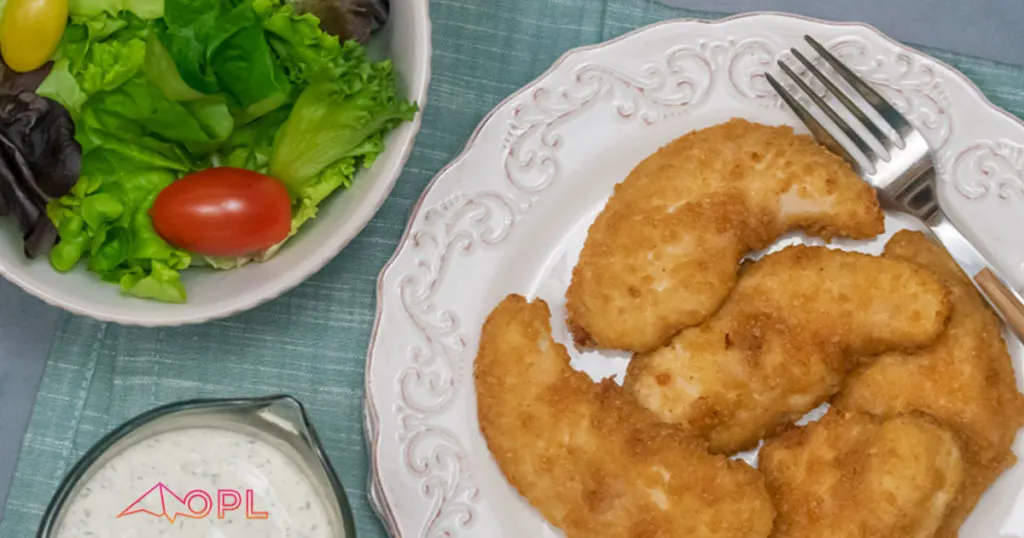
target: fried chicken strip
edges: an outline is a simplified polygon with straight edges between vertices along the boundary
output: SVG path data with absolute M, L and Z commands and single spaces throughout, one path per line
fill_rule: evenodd
M 788 231 L 800 229 L 825 239 L 840 235 L 860 239 L 872 237 L 884 231 L 883 216 L 873 189 L 853 172 L 848 164 L 806 136 L 794 134 L 790 127 L 770 127 L 737 119 L 681 136 L 644 160 L 620 183 L 590 229 L 567 293 L 568 324 L 578 345 L 643 352 L 656 348 L 684 327 L 700 324 L 718 309 L 735 283 L 739 259 L 748 251 L 763 248 Z
M 1024 397 L 1019 393 L 1010 357 L 1001 333 L 1001 322 L 968 278 L 945 250 L 920 233 L 904 231 L 894 236 L 887 245 L 883 258 L 917 263 L 938 275 L 951 292 L 953 308 L 948 328 L 933 346 L 913 353 L 891 353 L 883 355 L 850 376 L 833 404 L 842 409 L 886 416 L 917 412 L 929 415 L 959 434 L 963 441 L 967 469 L 965 486 L 937 536 L 954 537 L 982 494 L 1001 473 L 1016 462 L 1011 446 L 1018 430 L 1024 423 Z
M 510 295 L 495 308 L 484 324 L 475 369 L 479 424 L 491 452 L 510 483 L 546 518 L 571 538 L 765 538 L 771 532 L 774 510 L 760 474 L 745 463 L 711 455 L 697 442 L 637 405 L 611 379 L 596 384 L 584 373 L 572 370 L 565 347 L 552 341 L 548 306 L 539 300 L 529 303 L 520 295 Z
M 763 472 L 778 513 L 772 538 L 932 538 L 957 495 L 964 480 L 964 466 L 958 441 L 951 432 L 922 417 L 906 416 L 883 419 L 864 414 L 848 414 L 831 410 L 821 421 L 789 431 L 779 437 L 767 441 L 760 451 L 759 468 Z
M 839 391 L 842 380 L 860 357 L 887 351 L 918 348 L 934 341 L 944 328 L 950 309 L 948 292 L 935 275 L 913 263 L 821 247 L 793 246 L 744 265 L 735 289 L 721 309 L 705 324 L 683 330 L 664 347 L 633 357 L 624 384 L 627 391 L 664 421 L 681 425 L 689 434 L 707 439 L 712 453 L 729 454 L 756 446 L 759 441 L 806 413 Z

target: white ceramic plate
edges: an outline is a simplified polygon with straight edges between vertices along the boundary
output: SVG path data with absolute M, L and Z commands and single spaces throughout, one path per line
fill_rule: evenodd
M 763 123 L 799 125 L 760 75 L 793 46 L 806 49 L 802 36 L 810 33 L 873 84 L 927 135 L 939 155 L 942 199 L 953 220 L 966 226 L 1018 288 L 1024 279 L 1024 248 L 1018 226 L 1024 210 L 1024 124 L 990 104 L 966 78 L 934 59 L 893 42 L 871 27 L 857 24 L 836 24 L 776 14 L 753 14 L 712 22 L 687 20 L 663 22 L 601 45 L 570 51 L 552 69 L 499 105 L 476 130 L 462 155 L 437 176 L 420 201 L 406 235 L 380 279 L 377 318 L 367 366 L 367 430 L 372 450 L 372 500 L 393 537 L 513 538 L 561 536 L 509 486 L 491 456 L 478 429 L 472 367 L 482 322 L 498 301 L 511 291 L 547 300 L 552 308 L 556 339 L 574 351 L 564 325 L 564 292 L 588 227 L 613 189 L 637 162 L 680 134 L 740 116 Z M 1009 521 L 1018 494 L 1024 484 L 1024 464 L 1019 464 L 994 483 L 963 529 L 963 538 L 1024 536 L 1024 526 Z M 626 360 L 575 354 L 573 364 L 597 378 L 624 371 Z M 839 242 L 839 246 L 877 253 L 892 232 L 915 223 L 890 214 L 885 236 L 871 242 Z M 1010 340 L 1018 378 L 1022 370 L 1020 342 Z
M 331 196 L 320 205 L 317 217 L 306 225 L 270 260 L 229 271 L 195 268 L 182 272 L 182 279 L 189 295 L 186 304 L 170 304 L 140 299 L 123 294 L 117 285 L 102 282 L 96 275 L 85 270 L 83 263 L 66 275 L 56 272 L 45 257 L 34 260 L 25 259 L 20 233 L 11 218 L 0 219 L 0 275 L 43 301 L 73 313 L 128 325 L 162 326 L 198 323 L 239 313 L 277 297 L 305 280 L 330 262 L 367 224 L 388 197 L 410 154 L 422 120 L 422 111 L 411 121 L 403 123 L 386 135 L 386 149 L 369 169 L 358 172 L 351 188 Z M 395 1 L 388 22 L 371 40 L 368 47 L 374 59 L 392 59 L 400 94 L 425 108 L 431 69 L 431 27 L 428 0 Z

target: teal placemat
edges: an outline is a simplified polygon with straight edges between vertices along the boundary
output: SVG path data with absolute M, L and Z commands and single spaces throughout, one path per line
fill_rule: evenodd
M 414 153 L 389 200 L 361 235 L 323 271 L 284 297 L 248 313 L 199 326 L 170 329 L 128 328 L 70 316 L 62 318 L 31 421 L 0 530 L 0 538 L 31 537 L 48 500 L 67 469 L 99 437 L 133 415 L 162 403 L 185 398 L 289 392 L 305 402 L 351 498 L 360 538 L 379 538 L 385 534 L 366 500 L 367 459 L 362 424 L 362 393 L 364 360 L 375 309 L 375 279 L 401 237 L 410 209 L 431 177 L 457 153 L 481 118 L 500 100 L 547 69 L 568 48 L 605 40 L 657 20 L 682 16 L 712 16 L 676 10 L 644 0 L 438 0 L 431 3 L 434 32 L 433 76 L 423 125 Z M 981 86 L 996 104 L 1024 117 L 1024 69 L 928 50 L 961 70 Z

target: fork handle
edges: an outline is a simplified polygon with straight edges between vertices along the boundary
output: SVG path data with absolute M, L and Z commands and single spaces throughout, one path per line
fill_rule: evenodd
M 1005 324 L 1009 327 L 1019 340 L 1024 341 L 1024 304 L 1018 294 L 1000 278 L 986 258 L 963 234 L 955 224 L 940 210 L 927 224 L 937 239 L 951 254 L 967 275 L 974 275 L 973 280 L 977 286 Z
M 986 267 L 973 276 L 975 281 L 1019 339 L 1024 340 L 1024 306 L 1018 297 L 990 268 Z

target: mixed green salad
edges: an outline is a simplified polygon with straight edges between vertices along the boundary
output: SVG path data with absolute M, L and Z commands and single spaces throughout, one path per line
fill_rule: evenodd
M 384 134 L 416 114 L 418 105 L 398 97 L 391 61 L 371 61 L 362 42 L 387 19 L 387 1 L 324 0 L 309 4 L 267 0 L 0 0 L 0 49 L 5 71 L 0 82 L 0 216 L 13 216 L 22 232 L 28 257 L 48 256 L 52 266 L 63 273 L 81 264 L 130 295 L 168 302 L 187 301 L 180 273 L 198 264 L 227 269 L 268 258 L 317 213 L 317 206 L 334 191 L 350 187 L 357 169 L 369 167 L 384 148 Z

